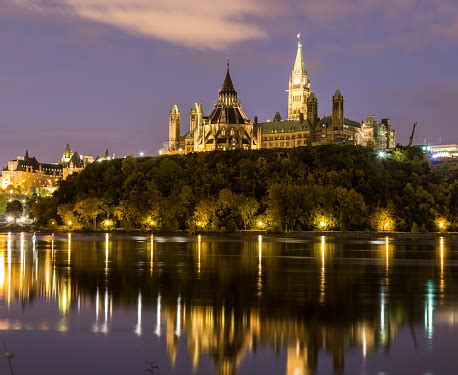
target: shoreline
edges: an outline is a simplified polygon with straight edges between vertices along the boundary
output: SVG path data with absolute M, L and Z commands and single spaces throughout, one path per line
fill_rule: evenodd
M 10 229 L 4 228 L 0 228 L 0 233 L 19 233 L 23 232 L 28 233 L 45 234 L 66 234 L 70 232 L 77 234 L 103 234 L 107 233 L 125 235 L 149 235 L 174 236 L 178 235 L 187 236 L 195 236 L 199 235 L 212 236 L 255 236 L 259 235 L 275 237 L 296 238 L 301 238 L 325 236 L 340 238 L 374 239 L 384 237 L 408 239 L 435 239 L 443 237 L 453 240 L 458 240 L 458 232 L 428 232 L 424 233 L 408 232 L 388 232 L 366 231 L 302 231 L 276 232 L 253 230 L 245 230 L 232 232 L 214 231 L 203 231 L 199 232 L 179 231 L 172 232 L 162 231 L 150 231 L 129 229 L 99 230 L 95 231 L 79 230 L 74 231 L 39 229 L 35 230 L 31 227 L 27 228 L 21 228 L 15 227 Z

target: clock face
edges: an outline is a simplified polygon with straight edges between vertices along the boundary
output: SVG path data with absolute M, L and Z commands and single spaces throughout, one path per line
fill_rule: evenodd
M 301 81 L 299 77 L 296 77 L 294 80 L 294 84 L 297 85 L 299 85 Z

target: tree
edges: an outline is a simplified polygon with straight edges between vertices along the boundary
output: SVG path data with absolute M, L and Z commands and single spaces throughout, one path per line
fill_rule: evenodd
M 259 208 L 259 204 L 255 198 L 249 197 L 240 196 L 237 200 L 238 210 L 244 226 L 245 230 L 252 226 L 254 219 Z
M 6 211 L 6 207 L 8 202 L 8 198 L 5 193 L 0 193 L 0 216 L 2 216 L 4 215 Z
M 14 223 L 23 213 L 23 207 L 22 203 L 18 200 L 14 200 L 12 201 L 7 203 L 5 211 L 7 215 L 12 217 L 14 219 Z
M 76 203 L 74 207 L 74 211 L 80 217 L 82 222 L 89 226 L 92 225 L 93 229 L 96 229 L 97 225 L 97 217 L 101 212 L 102 203 L 103 203 L 101 199 L 97 198 L 88 198 L 83 200 Z

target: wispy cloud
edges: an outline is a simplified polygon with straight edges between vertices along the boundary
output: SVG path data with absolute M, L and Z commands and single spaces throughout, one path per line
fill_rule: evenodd
M 76 15 L 84 19 L 116 27 L 133 34 L 154 38 L 194 48 L 221 50 L 227 49 L 231 44 L 251 40 L 267 38 L 267 33 L 259 20 L 266 18 L 276 6 L 271 0 L 236 0 L 226 1 L 204 0 L 199 1 L 179 0 L 24 0 L 8 0 L 19 6 L 33 12 L 48 13 L 52 12 L 61 15 Z
M 458 6 L 456 0 L 234 0 L 227 1 L 219 0 L 12 0 L 6 0 L 7 3 L 16 5 L 16 9 L 25 9 L 35 14 L 54 15 L 61 17 L 75 17 L 120 29 L 132 34 L 156 39 L 201 50 L 208 49 L 222 51 L 228 50 L 234 44 L 254 40 L 261 40 L 280 33 L 287 33 L 294 36 L 297 31 L 302 31 L 305 38 L 315 39 L 317 34 L 333 35 L 322 43 L 338 43 L 346 48 L 350 44 L 357 49 L 390 48 L 419 48 L 437 40 L 454 41 L 458 40 Z

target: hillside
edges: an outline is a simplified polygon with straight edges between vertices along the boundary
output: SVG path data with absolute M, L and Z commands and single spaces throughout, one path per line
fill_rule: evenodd
M 395 152 L 383 159 L 373 150 L 355 146 L 326 145 L 283 150 L 231 151 L 155 157 L 118 159 L 90 165 L 83 172 L 64 181 L 53 197 L 40 200 L 33 208 L 34 216 L 40 226 L 64 225 L 71 229 L 137 228 L 163 230 L 188 230 L 192 231 L 254 229 L 282 231 L 323 229 L 350 230 L 374 230 L 427 231 L 453 229 L 457 222 L 458 186 L 456 176 L 439 169 L 433 170 L 417 148 Z

